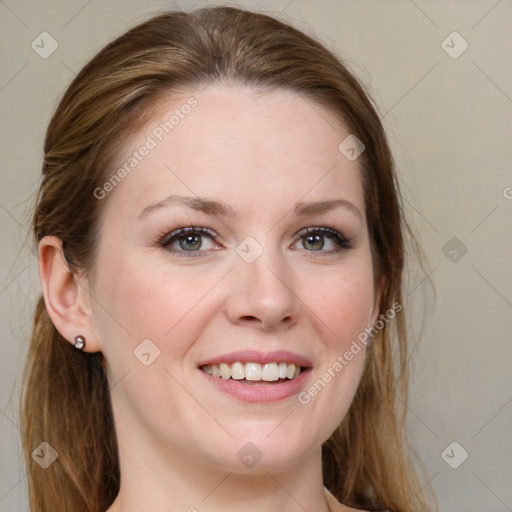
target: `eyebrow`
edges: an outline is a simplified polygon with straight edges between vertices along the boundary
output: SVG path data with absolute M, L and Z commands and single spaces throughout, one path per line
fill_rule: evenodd
M 184 206 L 204 213 L 208 215 L 235 218 L 238 212 L 228 204 L 208 198 L 176 195 L 172 195 L 162 200 L 146 207 L 139 213 L 138 218 L 139 220 L 151 212 L 167 206 L 174 205 Z M 302 216 L 319 214 L 329 212 L 341 208 L 347 209 L 362 221 L 363 216 L 360 210 L 352 203 L 344 199 L 339 198 L 312 202 L 299 202 L 294 205 L 293 211 L 296 216 Z

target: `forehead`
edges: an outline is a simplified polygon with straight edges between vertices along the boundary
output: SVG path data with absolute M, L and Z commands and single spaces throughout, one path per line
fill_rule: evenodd
M 126 141 L 114 165 L 113 172 L 124 169 L 123 176 L 110 192 L 109 202 L 118 208 L 127 203 L 136 208 L 142 208 L 152 201 L 162 199 L 171 194 L 180 194 L 216 197 L 229 203 L 239 210 L 266 207 L 268 212 L 275 205 L 322 198 L 347 197 L 363 210 L 363 196 L 358 161 L 350 161 L 339 151 L 339 145 L 349 134 L 348 129 L 331 112 L 292 91 L 276 90 L 260 93 L 249 88 L 212 85 L 202 91 L 192 90 L 159 101 L 150 120 Z

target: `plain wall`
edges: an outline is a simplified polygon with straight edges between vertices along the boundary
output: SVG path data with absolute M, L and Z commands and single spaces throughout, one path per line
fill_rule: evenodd
M 435 306 L 426 319 L 420 346 L 415 350 L 408 423 L 411 440 L 424 464 L 437 494 L 440 512 L 502 512 L 512 509 L 512 338 L 512 175 L 510 161 L 512 105 L 511 41 L 512 1 L 354 0 L 350 1 L 270 0 L 239 3 L 277 15 L 312 33 L 342 54 L 351 68 L 368 87 L 383 118 L 390 137 L 404 194 L 406 212 L 423 244 L 437 296 Z M 176 2 L 133 0 L 47 2 L 5 0 L 0 3 L 0 31 L 2 54 L 0 85 L 1 130 L 0 243 L 0 512 L 28 511 L 19 436 L 18 399 L 22 369 L 31 326 L 32 311 L 39 286 L 35 256 L 26 233 L 30 231 L 30 206 L 39 181 L 44 131 L 61 93 L 81 67 L 107 42 L 156 11 L 177 8 Z M 40 33 L 47 32 L 59 43 L 56 51 L 44 60 L 30 46 Z M 407 285 L 408 300 L 430 296 L 424 274 L 419 269 Z M 184 10 L 204 4 L 182 0 L 180 4 Z M 420 306 L 413 310 L 413 324 L 418 328 Z M 469 456 L 457 469 L 450 468 L 462 460 L 463 448 Z M 468 49 L 453 59 L 466 40 Z

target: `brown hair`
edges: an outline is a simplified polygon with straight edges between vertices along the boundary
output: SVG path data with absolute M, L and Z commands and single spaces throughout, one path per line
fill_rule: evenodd
M 133 28 L 102 49 L 78 74 L 66 91 L 47 129 L 41 180 L 32 224 L 36 243 L 49 234 L 62 239 L 65 255 L 74 271 L 86 274 L 93 269 L 100 215 L 105 201 L 96 200 L 94 192 L 112 174 L 114 158 L 126 137 L 150 117 L 159 101 L 176 91 L 216 83 L 248 86 L 258 90 L 289 89 L 334 113 L 365 146 L 360 161 L 376 282 L 379 286 L 379 314 L 384 314 L 402 300 L 405 235 L 410 231 L 404 220 L 392 157 L 381 121 L 361 85 L 333 53 L 304 33 L 269 16 L 230 7 L 200 8 L 192 13 L 168 12 L 157 16 Z M 42 296 L 37 304 L 22 393 L 22 439 L 26 459 L 31 510 L 37 512 L 52 510 L 105 512 L 119 492 L 120 471 L 109 387 L 100 354 L 81 353 L 63 338 L 51 322 Z M 323 447 L 324 484 L 341 502 L 351 507 L 398 512 L 422 511 L 427 509 L 404 443 L 404 409 L 397 406 L 397 393 L 402 403 L 407 401 L 407 335 L 403 311 L 397 312 L 394 322 L 384 324 L 367 354 L 367 360 L 355 398 L 343 422 Z M 45 440 L 58 452 L 58 459 L 44 472 L 31 458 L 32 451 Z

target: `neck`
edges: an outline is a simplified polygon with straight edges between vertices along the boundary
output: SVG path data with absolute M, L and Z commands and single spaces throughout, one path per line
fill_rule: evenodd
M 320 451 L 308 455 L 288 468 L 265 468 L 243 472 L 221 468 L 185 457 L 174 449 L 171 453 L 132 446 L 127 450 L 123 450 L 120 444 L 121 484 L 119 495 L 108 512 L 134 512 L 149 509 L 153 512 L 172 512 L 176 511 L 199 512 L 227 512 L 236 511 L 253 512 L 264 510 L 268 512 L 302 512 L 306 510 L 314 510 L 318 512 L 330 512 L 324 491 L 322 480 L 321 455 Z

